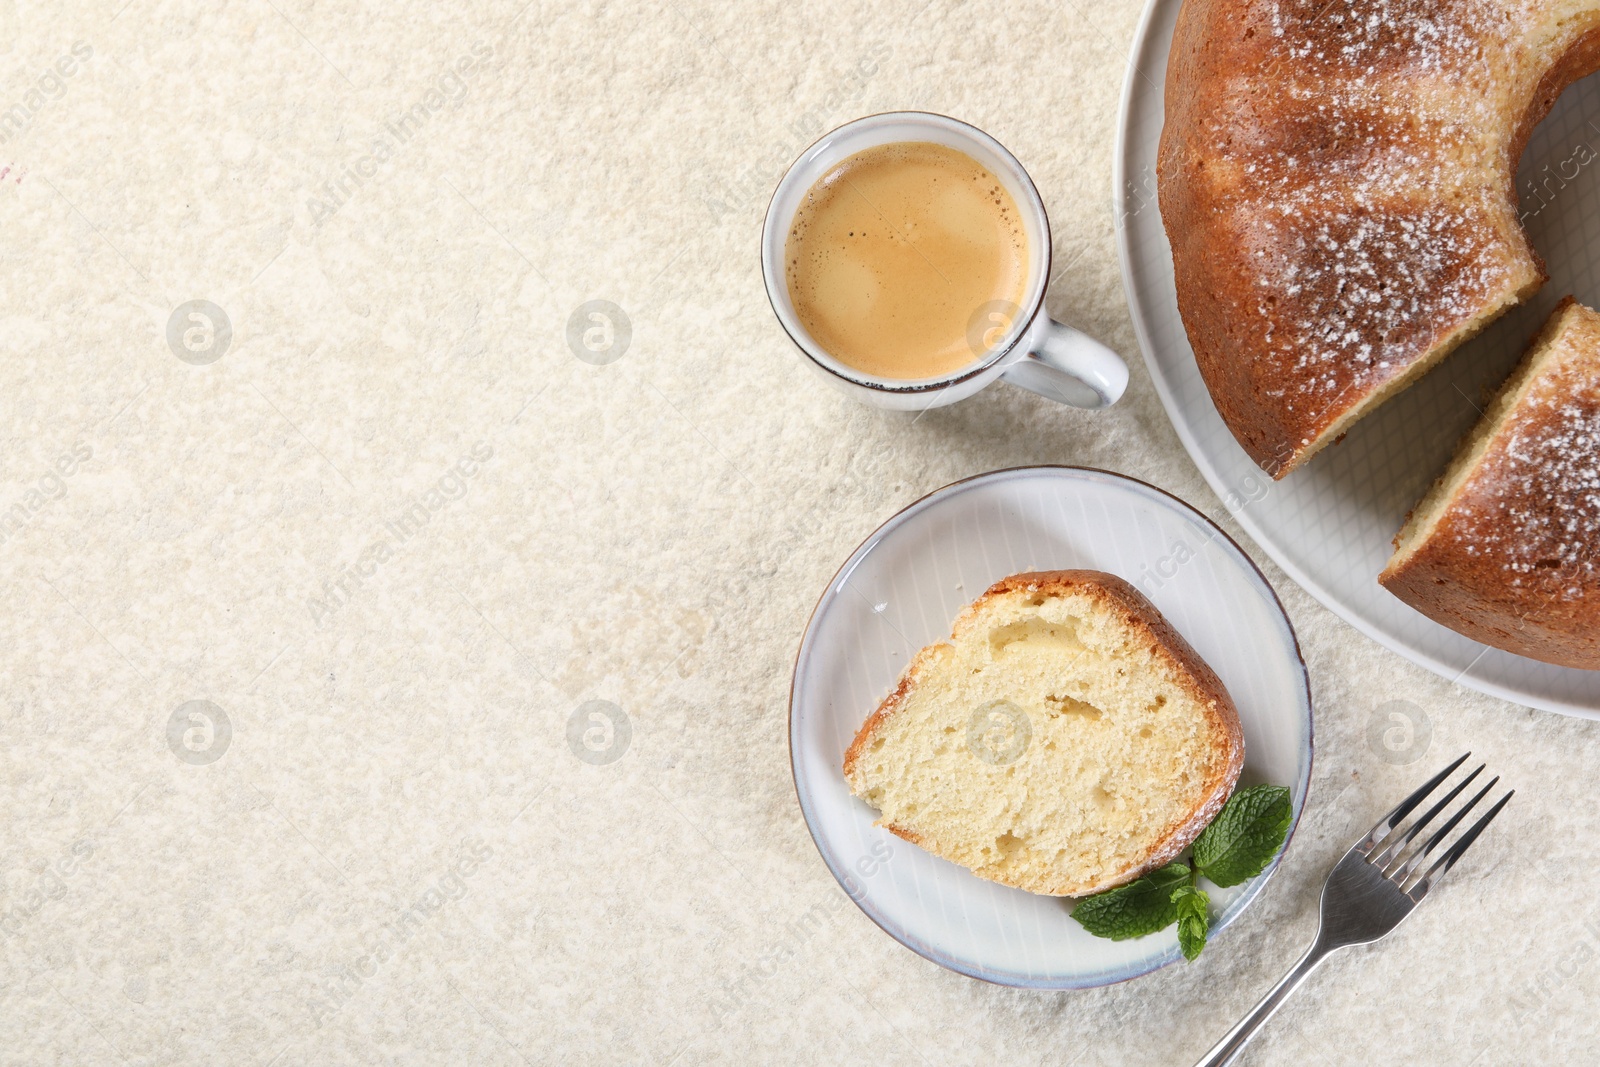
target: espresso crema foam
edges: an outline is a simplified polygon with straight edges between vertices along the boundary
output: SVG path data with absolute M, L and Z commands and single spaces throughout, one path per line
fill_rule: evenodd
M 1027 278 L 1028 239 L 1019 209 L 1007 189 L 985 166 L 959 150 L 935 143 L 907 142 L 873 147 L 841 161 L 808 191 L 791 224 L 785 251 L 788 292 L 801 323 L 816 343 L 845 364 L 877 377 L 914 380 L 946 375 L 978 360 L 1010 321 L 993 309 L 1008 304 L 1012 315 L 1023 298 Z

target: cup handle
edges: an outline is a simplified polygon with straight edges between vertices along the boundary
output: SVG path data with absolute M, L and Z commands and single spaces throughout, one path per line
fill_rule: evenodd
M 1111 406 L 1120 398 L 1126 388 L 1129 372 L 1125 363 L 1114 351 L 1080 331 L 1052 319 L 1045 322 L 1044 329 L 1024 357 L 1007 367 L 1001 376 L 1008 382 L 1063 404 L 1086 409 L 1099 409 Z

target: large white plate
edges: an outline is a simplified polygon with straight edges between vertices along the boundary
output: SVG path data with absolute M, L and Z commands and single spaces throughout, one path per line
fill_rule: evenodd
M 1446 678 L 1527 706 L 1600 719 L 1600 673 L 1548 665 L 1480 644 L 1434 622 L 1387 593 L 1376 581 L 1405 516 L 1446 465 L 1458 440 L 1476 422 L 1486 392 L 1504 379 L 1557 301 L 1569 292 L 1590 306 L 1600 306 L 1600 129 L 1583 116 L 1600 114 L 1600 77 L 1590 77 L 1569 88 L 1529 141 L 1519 171 L 1525 225 L 1552 278 L 1529 304 L 1513 310 L 1411 388 L 1356 425 L 1345 439 L 1278 483 L 1270 483 L 1236 443 L 1211 403 L 1177 311 L 1171 254 L 1156 202 L 1156 156 L 1163 119 L 1162 97 L 1169 46 L 1181 0 L 1151 0 L 1136 37 L 1123 92 L 1114 178 L 1119 248 L 1130 311 L 1153 380 L 1178 434 L 1204 476 L 1263 551 L 1321 602 L 1378 642 Z
M 1113 942 L 1092 937 L 1070 919 L 1070 901 L 998 886 L 873 826 L 877 813 L 850 794 L 841 770 L 845 750 L 864 720 L 894 685 L 907 660 L 924 645 L 946 638 L 956 613 L 998 579 L 1027 570 L 1086 568 L 1110 571 L 1137 585 L 1219 674 L 1238 706 L 1247 747 L 1242 782 L 1291 785 L 1296 824 L 1306 795 L 1312 760 L 1312 721 L 1308 681 L 1294 633 L 1271 587 L 1239 547 L 1199 512 L 1160 490 L 1122 476 L 1083 468 L 1033 467 L 985 474 L 941 489 L 889 519 L 849 558 L 821 597 L 800 646 L 791 693 L 790 733 L 792 766 L 801 809 L 824 861 L 859 907 L 898 941 L 934 962 L 974 977 L 1008 985 L 1052 989 L 1093 987 L 1136 977 L 1181 958 L 1173 929 L 1134 941 Z M 1270 870 L 1245 885 L 1212 892 L 1220 913 L 1214 932 L 1231 924 L 1264 884 Z M 1238 951 L 1225 936 L 1206 951 Z

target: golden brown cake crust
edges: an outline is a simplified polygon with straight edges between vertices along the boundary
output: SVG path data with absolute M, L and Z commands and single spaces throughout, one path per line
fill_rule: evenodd
M 1160 208 L 1173 253 L 1179 308 L 1203 378 L 1224 421 L 1252 459 L 1277 478 L 1299 465 L 1364 414 L 1544 282 L 1544 269 L 1519 227 L 1513 176 L 1527 133 L 1566 85 L 1600 66 L 1600 6 L 1586 0 L 1526 8 L 1480 0 L 1184 0 L 1169 59 L 1157 177 Z
M 1559 306 L 1484 418 L 1493 422 L 1486 447 L 1432 529 L 1408 556 L 1399 552 L 1379 579 L 1389 591 L 1436 621 L 1478 641 L 1545 662 L 1600 671 L 1600 315 L 1568 299 Z M 1463 451 L 1450 469 L 1469 457 Z M 1412 531 L 1410 522 L 1396 545 Z
M 1214 772 L 1203 785 L 1197 802 L 1146 856 L 1142 862 L 1117 877 L 1091 887 L 1063 884 L 1048 886 L 1017 886 L 1031 891 L 1059 895 L 1078 895 L 1127 883 L 1176 859 L 1218 814 L 1234 788 L 1244 763 L 1244 739 L 1236 707 L 1220 678 L 1159 611 L 1135 586 L 1112 574 L 1088 569 L 1016 573 L 995 583 L 958 615 L 952 627 L 952 637 L 981 616 L 984 605 L 995 597 L 1017 592 L 1036 592 L 1048 597 L 1072 593 L 1093 595 L 1102 605 L 1116 609 L 1125 627 L 1148 635 L 1151 653 L 1174 666 L 1173 675 L 1204 708 L 1221 759 L 1214 761 Z M 844 755 L 843 770 L 847 781 L 854 778 L 857 760 L 885 721 L 902 707 L 909 694 L 917 687 L 939 645 L 924 647 L 910 662 L 895 687 L 865 721 Z M 914 844 L 924 844 L 915 830 L 884 822 L 884 828 Z

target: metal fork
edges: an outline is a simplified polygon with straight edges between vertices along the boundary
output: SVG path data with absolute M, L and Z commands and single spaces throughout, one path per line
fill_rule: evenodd
M 1284 978 L 1198 1062 L 1197 1067 L 1224 1067 L 1232 1061 L 1256 1030 L 1331 952 L 1347 946 L 1374 942 L 1389 934 L 1426 897 L 1436 878 L 1449 871 L 1515 793 L 1509 790 L 1425 869 L 1421 865 L 1498 782 L 1496 775 L 1419 846 L 1413 841 L 1474 781 L 1487 765 L 1481 764 L 1402 831 L 1401 824 L 1468 759 L 1470 752 L 1459 757 L 1404 800 L 1346 853 L 1329 875 L 1322 892 L 1319 930 L 1314 944 Z

